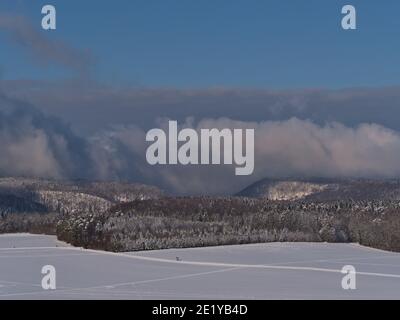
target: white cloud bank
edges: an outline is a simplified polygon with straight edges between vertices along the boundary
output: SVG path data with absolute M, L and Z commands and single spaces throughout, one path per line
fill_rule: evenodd
M 294 118 L 284 121 L 250 122 L 236 121 L 225 118 L 219 119 L 205 119 L 192 126 L 192 119 L 181 126 L 199 130 L 203 128 L 243 128 L 255 128 L 255 173 L 248 177 L 236 177 L 232 166 L 149 166 L 144 159 L 147 145 L 144 141 L 145 132 L 136 126 L 122 127 L 96 138 L 95 157 L 97 161 L 96 167 L 101 178 L 108 179 L 130 177 L 157 184 L 179 193 L 232 193 L 252 182 L 267 177 L 285 177 L 289 176 L 304 177 L 400 177 L 400 133 L 375 124 L 362 124 L 354 128 L 347 127 L 339 123 L 331 123 L 321 126 L 308 121 Z

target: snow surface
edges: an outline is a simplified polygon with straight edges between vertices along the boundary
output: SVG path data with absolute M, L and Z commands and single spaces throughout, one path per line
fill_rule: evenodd
M 18 235 L 0 235 L 0 299 L 159 299 L 163 300 L 176 299 L 400 299 L 400 254 L 368 248 L 353 244 L 300 243 L 279 243 L 168 250 L 128 253 L 110 253 L 71 247 L 50 236 L 20 234 Z M 41 286 L 42 275 L 41 270 L 44 265 L 54 265 L 57 273 L 57 291 L 44 291 Z M 340 272 L 344 265 L 353 265 L 357 271 L 357 290 L 342 290 L 341 283 L 343 276 Z

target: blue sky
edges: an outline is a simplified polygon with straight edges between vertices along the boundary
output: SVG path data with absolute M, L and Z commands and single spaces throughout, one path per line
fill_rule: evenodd
M 94 77 L 101 82 L 156 87 L 202 88 L 219 86 L 226 87 L 290 88 L 319 87 L 335 88 L 361 86 L 381 86 L 398 84 L 400 75 L 400 2 L 393 0 L 378 1 L 374 0 L 323 1 L 317 0 L 300 1 L 288 0 L 253 0 L 221 1 L 209 0 L 187 1 L 179 0 L 155 1 L 117 0 L 113 1 L 71 0 L 26 1 L 2 0 L 0 6 L 2 12 L 27 16 L 38 30 L 50 38 L 65 42 L 77 48 L 90 50 L 95 58 Z M 69 77 L 72 73 L 57 66 L 46 66 L 32 62 L 23 50 L 0 35 L 1 47 L 0 58 L 4 79 L 40 79 Z M 47 32 L 40 30 L 41 8 L 45 4 L 56 5 L 58 22 L 56 31 Z M 357 9 L 358 31 L 345 31 L 340 28 L 341 9 L 344 4 L 353 4 Z

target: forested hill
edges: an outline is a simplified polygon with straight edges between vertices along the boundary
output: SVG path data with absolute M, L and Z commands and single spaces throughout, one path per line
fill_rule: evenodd
M 116 204 L 138 200 L 155 199 L 159 198 L 163 196 L 163 192 L 156 187 L 139 184 L 133 184 L 113 182 L 62 181 L 55 181 L 35 179 L 13 178 L 0 178 L 0 213 L 52 212 L 61 213 L 86 212 L 101 212 L 107 210 Z

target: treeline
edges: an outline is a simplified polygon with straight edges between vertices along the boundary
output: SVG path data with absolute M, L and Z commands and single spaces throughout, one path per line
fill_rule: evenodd
M 76 246 L 113 251 L 127 251 L 237 244 L 280 241 L 305 242 L 357 242 L 364 245 L 387 250 L 400 251 L 400 205 L 396 201 L 338 201 L 317 203 L 309 202 L 279 202 L 242 198 L 202 198 L 167 198 L 154 200 L 138 201 L 117 206 L 106 212 L 97 214 L 77 213 L 61 215 L 57 225 L 57 237 Z
M 0 234 L 9 233 L 26 233 L 39 234 L 56 235 L 56 228 L 59 217 L 57 214 L 51 213 L 4 213 L 0 215 Z

